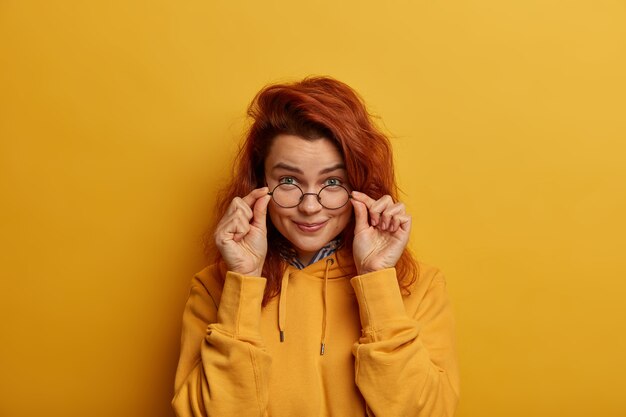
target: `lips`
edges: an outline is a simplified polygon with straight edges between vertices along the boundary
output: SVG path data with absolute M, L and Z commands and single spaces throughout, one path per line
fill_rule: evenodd
M 312 223 L 306 223 L 294 222 L 299 229 L 304 232 L 311 233 L 315 232 L 323 228 L 327 223 L 327 221 L 322 221 L 324 222 Z

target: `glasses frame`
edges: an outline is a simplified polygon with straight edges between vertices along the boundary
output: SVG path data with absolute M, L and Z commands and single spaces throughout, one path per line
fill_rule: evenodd
M 305 193 L 298 185 L 294 184 L 283 183 L 278 183 L 270 192 L 266 193 L 271 196 L 275 204 L 282 208 L 294 208 L 299 206 L 303 201 L 305 196 L 310 195 L 316 196 L 317 202 L 324 208 L 328 210 L 337 210 L 342 208 L 353 198 L 348 189 L 342 185 L 334 184 L 336 185 L 327 185 L 321 188 L 318 193 Z M 329 208 L 324 205 L 321 201 L 320 195 L 322 191 L 329 187 L 339 187 L 343 188 L 348 196 L 348 198 L 344 204 L 338 207 L 333 208 Z M 284 206 L 278 203 L 274 197 L 274 193 L 277 188 L 286 185 L 292 186 L 297 188 L 302 194 L 297 204 L 289 206 Z

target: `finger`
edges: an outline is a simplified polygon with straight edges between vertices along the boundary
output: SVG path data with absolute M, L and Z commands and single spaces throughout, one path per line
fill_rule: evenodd
M 215 236 L 216 241 L 222 244 L 226 244 L 227 242 L 232 240 L 238 242 L 249 232 L 250 228 L 249 222 L 239 210 L 236 215 L 219 225 L 216 231 Z
M 376 226 L 380 226 L 382 230 L 386 230 L 389 224 L 390 216 L 388 210 L 393 204 L 393 200 L 389 195 L 385 195 L 373 203 L 370 208 L 370 216 L 376 217 Z
M 242 218 L 237 218 L 230 224 L 230 228 L 228 232 L 232 234 L 232 238 L 235 242 L 239 242 L 244 239 L 247 234 L 249 233 L 250 229 L 250 224 L 246 221 L 242 221 Z
M 228 225 L 234 218 L 239 217 L 245 218 L 249 223 L 253 216 L 253 212 L 243 200 L 243 199 L 239 197 L 235 197 L 231 203 L 226 213 L 219 222 L 218 227 Z
M 380 226 L 382 230 L 386 230 L 389 225 L 389 214 L 383 219 L 380 217 L 388 210 L 394 206 L 394 202 L 390 195 L 385 195 L 377 200 L 375 200 L 368 196 L 368 201 L 366 204 L 368 207 L 370 218 L 371 224 L 374 226 Z M 389 213 L 393 214 L 393 210 Z
M 363 203 L 369 208 L 376 200 L 370 197 L 366 194 L 358 191 L 352 191 L 353 200 L 354 199 Z
M 369 228 L 368 217 L 368 212 L 367 207 L 364 203 L 359 200 L 351 199 L 351 202 L 353 206 L 355 215 L 355 234 L 356 234 L 365 229 Z
M 243 213 L 244 216 L 248 218 L 248 220 L 252 219 L 253 215 L 252 209 L 250 207 L 243 199 L 239 197 L 235 197 L 231 203 L 227 211 L 226 216 L 227 221 L 234 216 L 238 215 L 238 213 Z
M 391 224 L 388 229 L 389 233 L 403 232 L 401 233 L 409 232 L 411 227 L 411 216 L 407 214 L 400 215 L 394 216 Z
M 246 203 L 248 207 L 253 208 L 257 200 L 265 195 L 268 195 L 269 189 L 268 187 L 263 187 L 256 189 L 252 190 L 249 194 L 243 197 L 242 200 Z
M 396 216 L 405 214 L 406 210 L 403 203 L 396 203 L 383 209 L 382 214 L 381 226 L 382 230 L 387 230 L 390 228 L 394 218 Z
M 264 196 L 268 195 L 269 190 L 267 186 L 254 190 L 247 195 L 242 198 L 240 197 L 235 197 L 231 203 L 228 209 L 226 214 L 230 216 L 235 214 L 238 210 L 242 210 L 245 214 L 249 221 L 253 219 L 253 213 L 252 209 L 256 201 Z
M 389 229 L 388 227 L 389 232 L 394 233 L 398 230 L 402 221 L 401 216 L 394 216 L 391 221 L 390 224 Z
M 369 207 L 370 211 L 372 211 L 377 212 L 382 214 L 385 210 L 389 210 L 390 209 L 394 206 L 394 202 L 390 195 L 384 195 L 379 199 L 374 201 Z
M 252 224 L 266 232 L 266 224 L 267 208 L 272 196 L 266 194 L 255 201 L 253 209 L 253 215 Z
M 410 215 L 408 214 L 403 214 L 405 215 L 398 216 L 400 220 L 399 228 L 400 227 L 404 232 L 409 232 L 411 228 L 412 223 L 412 219 Z
M 370 222 L 372 226 L 377 226 L 379 222 L 380 212 L 372 211 L 371 208 L 376 202 L 375 200 L 364 193 L 356 191 L 352 191 L 353 200 L 361 202 L 365 205 L 369 212 Z

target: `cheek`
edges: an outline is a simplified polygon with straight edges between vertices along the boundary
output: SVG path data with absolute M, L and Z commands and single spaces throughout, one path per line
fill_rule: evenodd
M 342 212 L 338 215 L 339 220 L 339 224 L 340 224 L 342 229 L 346 227 L 349 224 L 352 217 L 353 208 L 349 202 L 350 205 L 344 208 Z
M 277 207 L 271 201 L 268 207 L 268 213 L 271 220 L 274 225 L 275 226 L 279 228 L 282 227 L 280 225 L 282 220 L 285 214 L 281 212 L 281 208 Z

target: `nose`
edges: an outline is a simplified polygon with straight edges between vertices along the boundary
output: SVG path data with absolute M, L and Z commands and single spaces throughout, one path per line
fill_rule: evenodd
M 298 209 L 302 212 L 308 214 L 313 214 L 321 210 L 322 206 L 318 200 L 318 195 L 314 193 L 304 193 L 301 201 L 299 205 L 298 204 Z

